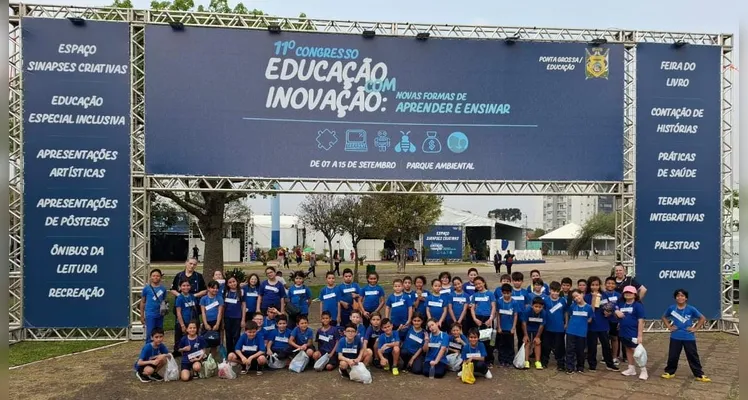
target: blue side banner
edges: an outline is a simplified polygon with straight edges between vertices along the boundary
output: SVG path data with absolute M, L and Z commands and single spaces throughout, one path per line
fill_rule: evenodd
M 432 227 L 423 237 L 423 245 L 427 250 L 426 259 L 437 260 L 445 259 L 452 260 L 458 259 L 461 260 L 463 256 L 463 231 L 461 226 L 444 226 L 438 225 Z
M 130 152 L 129 105 L 129 29 L 127 24 L 86 21 L 84 26 L 76 26 L 66 19 L 46 19 L 24 18 L 22 22 L 24 69 L 24 190 L 24 326 L 31 328 L 127 327 L 129 323 Z
M 177 32 L 168 26 L 146 26 L 146 169 L 150 174 L 292 178 L 439 180 L 499 180 L 622 181 L 623 159 L 623 45 L 593 47 L 583 43 L 506 42 L 497 40 L 418 39 L 399 37 L 364 38 L 358 35 L 254 31 L 216 28 L 192 28 Z
M 649 288 L 645 302 L 648 318 L 658 318 L 673 301 L 673 292 L 680 287 L 690 292 L 689 302 L 710 319 L 720 316 L 720 217 L 721 213 L 720 104 L 721 48 L 714 46 L 684 46 L 679 48 L 662 44 L 638 44 L 637 49 L 636 229 L 635 254 L 636 279 Z

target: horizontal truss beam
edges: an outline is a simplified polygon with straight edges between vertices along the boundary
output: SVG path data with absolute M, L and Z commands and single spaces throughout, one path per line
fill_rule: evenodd
M 442 38 L 505 39 L 511 37 L 518 37 L 522 40 L 564 42 L 582 42 L 597 39 L 605 39 L 609 42 L 624 43 L 642 42 L 661 43 L 683 42 L 692 44 L 715 45 L 732 45 L 732 34 L 642 31 L 611 28 L 603 29 L 578 29 L 523 27 L 505 27 L 482 25 L 461 25 L 395 22 L 348 21 L 313 18 L 285 17 L 227 14 L 208 12 L 192 12 L 164 10 L 143 10 L 11 3 L 14 17 L 62 18 L 77 17 L 93 20 L 117 21 L 144 24 L 167 24 L 171 22 L 180 22 L 186 26 L 203 26 L 250 29 L 265 29 L 270 24 L 278 24 L 282 30 L 299 31 L 310 31 L 346 34 L 361 34 L 365 30 L 374 30 L 378 35 L 395 36 L 414 36 L 418 33 L 427 32 L 433 37 Z
M 263 179 L 195 177 L 163 176 L 154 176 L 150 180 L 150 190 L 158 191 L 193 192 L 215 191 L 228 192 L 277 193 L 317 193 L 358 194 L 375 192 L 382 193 L 410 193 L 466 195 L 604 195 L 619 195 L 621 182 L 582 182 L 502 181 L 472 182 L 445 180 L 441 181 L 396 181 L 362 180 L 310 179 Z

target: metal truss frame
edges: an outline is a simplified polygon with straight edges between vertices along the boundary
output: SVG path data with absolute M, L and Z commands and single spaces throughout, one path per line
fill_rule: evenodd
M 143 285 L 147 282 L 150 252 L 150 204 L 153 191 L 195 192 L 212 191 L 259 193 L 321 193 L 358 194 L 375 191 L 382 193 L 433 193 L 449 195 L 616 195 L 617 224 L 616 241 L 617 258 L 634 272 L 635 160 L 636 42 L 669 43 L 681 42 L 700 45 L 719 45 L 723 47 L 723 66 L 732 66 L 732 36 L 723 34 L 672 32 L 655 32 L 613 29 L 570 29 L 481 26 L 336 20 L 224 14 L 205 12 L 160 11 L 12 3 L 9 34 L 10 144 L 10 227 L 9 232 L 10 250 L 9 321 L 10 341 L 31 340 L 85 340 L 92 339 L 117 340 L 136 336 L 141 329 L 137 305 Z M 491 181 L 473 182 L 444 180 L 428 182 L 289 178 L 279 179 L 236 177 L 198 177 L 145 175 L 145 113 L 144 72 L 145 50 L 144 29 L 147 24 L 166 24 L 179 21 L 186 26 L 220 27 L 242 29 L 265 29 L 270 24 L 278 24 L 284 30 L 345 34 L 359 34 L 368 29 L 385 36 L 414 36 L 427 31 L 433 38 L 470 39 L 496 39 L 517 38 L 521 40 L 553 42 L 588 42 L 598 38 L 625 45 L 624 112 L 624 178 L 622 182 Z M 130 269 L 131 329 L 23 329 L 23 171 L 23 100 L 21 32 L 20 22 L 23 17 L 52 18 L 78 17 L 90 20 L 115 21 L 130 24 L 131 100 L 131 248 Z M 725 191 L 732 188 L 732 70 L 725 67 L 722 83 L 722 186 Z M 737 320 L 732 318 L 732 273 L 723 275 L 723 319 L 709 322 L 707 329 L 738 333 Z M 722 266 L 730 258 L 732 210 L 724 209 L 722 216 Z M 647 323 L 647 331 L 663 330 L 656 320 Z

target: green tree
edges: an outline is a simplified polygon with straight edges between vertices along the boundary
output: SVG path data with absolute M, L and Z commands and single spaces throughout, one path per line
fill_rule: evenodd
M 358 245 L 361 240 L 365 238 L 372 238 L 378 234 L 375 231 L 375 222 L 377 219 L 375 212 L 376 208 L 371 197 L 352 196 L 346 196 L 340 199 L 336 212 L 334 214 L 334 219 L 338 228 L 338 233 L 343 234 L 347 233 L 350 235 L 355 255 L 354 260 L 354 279 L 357 283 L 359 279 L 359 265 Z
M 616 228 L 615 221 L 615 213 L 597 213 L 584 224 L 578 236 L 570 242 L 567 248 L 567 254 L 572 258 L 576 258 L 581 251 L 590 249 L 593 239 L 603 235 L 614 236 Z
M 734 213 L 738 212 L 739 204 L 739 190 L 734 189 L 725 193 L 727 198 L 725 198 L 724 202 L 724 206 L 731 209 L 730 218 L 734 219 L 732 223 L 736 230 L 739 229 L 739 220 L 735 219 L 733 216 Z
M 306 226 L 311 228 L 315 231 L 322 233 L 327 240 L 330 253 L 329 262 L 331 271 L 333 266 L 333 245 L 332 240 L 336 234 L 340 229 L 339 221 L 336 217 L 340 209 L 340 199 L 331 194 L 316 194 L 314 195 L 307 195 L 305 199 L 299 206 L 299 217 Z M 345 257 L 341 255 L 341 258 Z
M 536 240 L 547 233 L 544 229 L 540 228 L 536 228 L 530 233 L 530 237 L 532 240 Z
M 174 226 L 179 220 L 179 215 L 182 211 L 171 202 L 163 200 L 153 192 L 150 193 L 151 209 L 151 223 L 152 231 L 156 231 L 163 232 Z
M 405 193 L 372 194 L 364 196 L 370 198 L 374 213 L 377 217 L 375 228 L 382 236 L 393 241 L 400 255 L 397 267 L 397 272 L 404 272 L 406 261 L 406 249 L 413 245 L 413 241 L 428 231 L 430 226 L 435 224 L 441 214 L 442 196 L 430 194 L 416 194 L 410 192 L 427 192 L 429 188 L 421 183 L 414 183 L 405 185 Z
M 522 213 L 520 209 L 516 208 L 498 208 L 492 210 L 488 212 L 488 218 L 497 219 L 510 222 L 519 221 L 522 219 Z

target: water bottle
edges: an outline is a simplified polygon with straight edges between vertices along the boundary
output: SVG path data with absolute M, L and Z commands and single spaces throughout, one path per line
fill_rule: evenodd
M 435 366 L 433 365 L 430 366 L 429 375 L 429 379 L 435 379 Z

